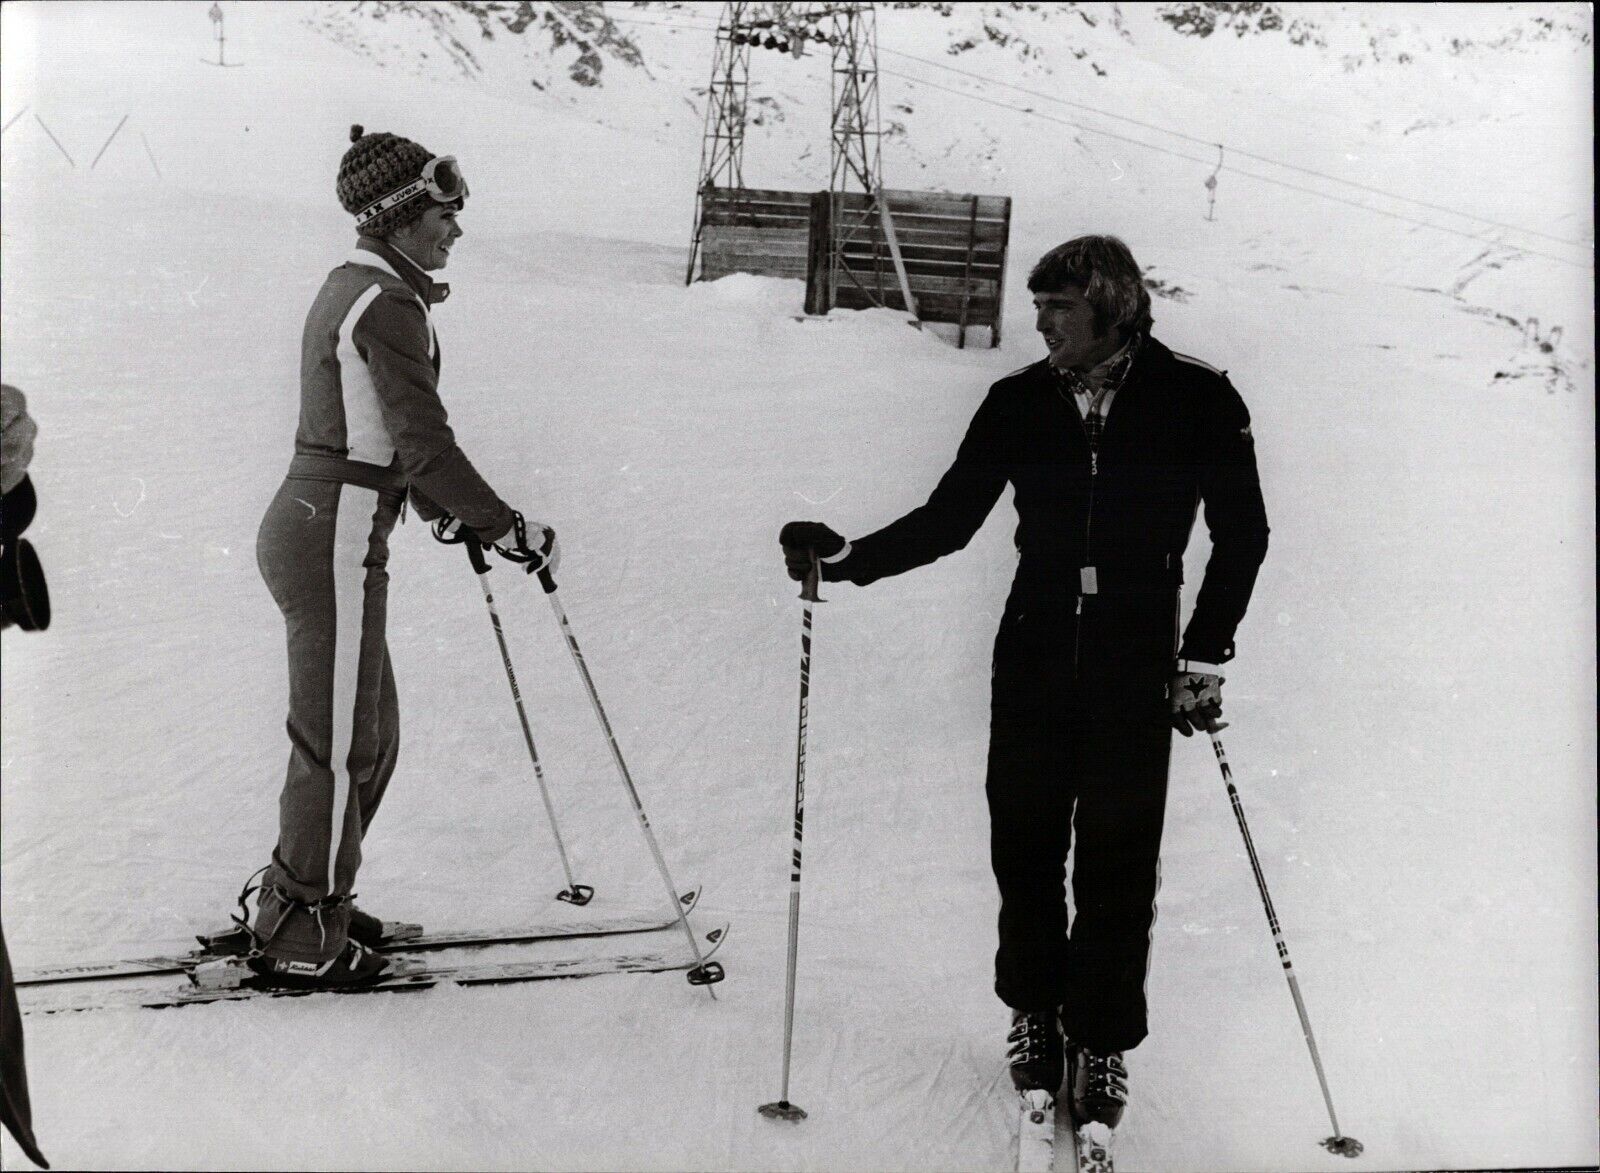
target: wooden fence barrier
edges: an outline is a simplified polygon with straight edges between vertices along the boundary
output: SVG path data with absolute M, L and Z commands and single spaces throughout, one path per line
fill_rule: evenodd
M 968 327 L 989 326 L 992 346 L 999 346 L 1011 198 L 884 189 L 884 193 L 920 320 L 957 324 L 962 347 Z M 907 309 L 882 225 L 869 195 L 849 193 L 836 197 L 833 212 L 843 236 L 837 268 L 831 276 L 833 306 L 856 309 L 877 305 Z
M 836 307 L 856 309 L 877 305 L 908 310 L 878 208 L 868 194 L 799 193 L 756 189 L 708 188 L 701 196 L 701 279 L 708 281 L 735 271 L 807 280 L 805 312 L 818 315 Z M 955 324 L 959 327 L 958 345 L 964 346 L 968 327 L 989 327 L 991 346 L 999 346 L 1011 208 L 1011 198 L 885 189 L 884 193 L 919 320 Z M 838 263 L 829 267 L 829 242 L 836 224 L 842 238 Z
M 735 272 L 789 278 L 806 278 L 811 214 L 811 195 L 803 193 L 742 188 L 709 188 L 702 194 L 701 217 L 701 280 L 711 280 Z

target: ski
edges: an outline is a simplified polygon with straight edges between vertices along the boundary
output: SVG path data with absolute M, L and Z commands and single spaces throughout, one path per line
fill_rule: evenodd
M 652 973 L 692 969 L 696 960 L 677 951 L 652 948 L 604 956 L 524 959 L 495 962 L 432 964 L 425 958 L 397 954 L 394 971 L 368 985 L 324 990 L 273 986 L 251 971 L 240 958 L 214 959 L 190 970 L 157 976 L 169 979 L 155 983 L 90 983 L 19 990 L 23 1014 L 52 1014 L 119 1008 L 168 1008 L 265 998 L 327 995 L 344 997 L 374 993 L 416 991 L 443 985 L 469 986 L 507 984 L 623 973 Z M 726 924 L 703 936 L 702 959 L 709 959 L 725 940 L 730 927 Z
M 1053 1168 L 1056 1121 L 1056 1107 L 1054 1099 L 1048 1091 L 1040 1089 L 1020 1093 L 1020 1118 L 1018 1136 L 1017 1173 L 1049 1173 Z
M 1110 1126 L 1097 1122 L 1089 1122 L 1075 1127 L 1074 1134 L 1078 1173 L 1114 1173 L 1112 1150 L 1115 1132 Z
M 592 920 L 539 922 L 486 930 L 450 930 L 427 932 L 418 926 L 387 923 L 389 938 L 378 951 L 414 953 L 453 948 L 472 948 L 560 939 L 579 939 L 652 932 L 677 924 L 678 913 L 637 913 Z M 240 955 L 248 948 L 248 937 L 238 929 L 201 936 L 201 947 L 183 951 L 179 949 L 149 957 L 99 962 L 22 967 L 15 971 L 15 985 L 23 987 L 106 981 L 186 972 L 209 961 Z M 678 897 L 684 915 L 695 908 L 701 893 L 697 887 Z

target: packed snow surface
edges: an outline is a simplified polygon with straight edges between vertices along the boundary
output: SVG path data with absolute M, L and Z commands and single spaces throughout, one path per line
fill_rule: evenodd
M 1126 1170 L 1381 1169 L 1593 1164 L 1597 1157 L 1591 53 L 1553 39 L 1453 55 L 1453 29 L 1491 18 L 1454 5 L 1390 7 L 1417 58 L 1350 64 L 1282 37 L 1183 38 L 1141 6 L 1023 14 L 1038 57 L 990 41 L 952 57 L 950 16 L 886 8 L 879 16 L 889 185 L 1009 194 L 1015 199 L 1004 345 L 962 349 L 884 309 L 801 321 L 801 283 L 749 276 L 683 285 L 714 5 L 623 8 L 650 72 L 608 60 L 600 88 L 579 90 L 545 56 L 546 88 L 523 84 L 505 39 L 481 46 L 481 76 L 450 69 L 425 23 L 394 14 L 382 30 L 409 51 L 361 52 L 318 29 L 350 6 L 224 5 L 231 68 L 217 68 L 206 4 L 6 4 L 3 13 L 4 372 L 38 417 L 36 542 L 55 600 L 48 634 L 4 634 L 4 925 L 15 964 L 125 955 L 217 923 L 272 845 L 285 751 L 283 627 L 253 562 L 254 529 L 291 455 L 301 321 L 316 287 L 353 241 L 332 182 L 352 122 L 461 157 L 472 186 L 438 324 L 446 400 L 462 446 L 506 499 L 562 534 L 562 597 L 677 883 L 706 885 L 701 925 L 732 920 L 718 1000 L 670 975 L 26 1019 L 38 1137 L 63 1168 L 1000 1169 L 1013 1160 L 1002 1008 L 990 990 L 995 908 L 983 794 L 989 649 L 1013 566 L 1008 498 L 964 552 L 873 588 L 830 587 L 816 617 L 792 1098 L 811 1114 L 795 1127 L 756 1115 L 779 1090 L 800 612 L 774 537 L 785 519 L 815 518 L 860 535 L 926 498 L 990 381 L 1040 356 L 1023 279 L 1042 250 L 1080 231 L 1118 232 L 1151 270 L 1158 337 L 1227 370 L 1253 411 L 1273 541 L 1227 680 L 1228 747 L 1345 1128 L 1367 1151 L 1348 1165 L 1317 1147 L 1329 1124 L 1209 746 L 1175 744 L 1147 1042 L 1128 1056 L 1135 1091 L 1118 1152 Z M 389 639 L 402 694 L 404 750 L 357 887 L 378 915 L 458 927 L 553 915 L 562 878 L 476 582 L 413 518 L 393 538 Z M 541 592 L 504 570 L 496 592 L 562 828 L 595 912 L 661 902 L 661 883 Z M 746 146 L 748 182 L 811 190 L 826 184 L 827 57 L 762 55 L 752 92 L 774 97 Z M 1103 119 L 977 78 L 998 79 L 1435 205 L 1432 209 L 1261 164 L 1221 172 L 1213 218 L 1205 212 L 1213 149 Z

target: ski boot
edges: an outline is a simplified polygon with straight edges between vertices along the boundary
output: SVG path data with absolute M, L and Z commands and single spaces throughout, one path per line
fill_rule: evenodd
M 1128 1088 L 1128 1074 L 1120 1052 L 1098 1052 L 1084 1045 L 1075 1043 L 1069 1047 L 1072 1119 L 1077 1126 L 1094 1122 L 1114 1129 L 1120 1122 L 1127 1102 Z
M 1081 1044 L 1068 1045 L 1069 1110 L 1074 1131 L 1078 1173 L 1113 1173 L 1113 1148 L 1116 1128 L 1122 1117 L 1127 1101 L 1127 1072 L 1120 1052 L 1100 1052 Z
M 384 921 L 351 904 L 348 931 L 349 938 L 359 942 L 368 949 L 379 950 L 389 949 L 422 935 L 423 930 L 420 924 Z
M 346 988 L 371 984 L 388 975 L 392 959 L 374 952 L 353 938 L 346 941 L 345 947 L 332 958 L 319 963 L 266 956 L 250 957 L 246 963 L 249 969 L 268 984 L 279 987 L 314 990 Z
M 1044 1091 L 1053 1099 L 1060 1088 L 1064 1077 L 1063 1039 L 1057 1011 L 1053 1007 L 1044 1011 L 1013 1011 L 1012 1027 L 1008 1035 L 1008 1058 L 1012 1080 L 1018 1092 Z
M 258 903 L 258 926 L 252 932 L 253 946 L 246 959 L 246 967 L 266 984 L 276 987 L 313 990 L 347 988 L 370 984 L 399 971 L 392 968 L 392 959 L 376 952 L 343 930 L 344 940 L 331 957 L 319 962 L 276 956 L 272 950 L 286 926 L 297 920 L 302 937 L 308 932 L 303 919 L 309 917 L 318 932 L 317 952 L 325 950 L 329 935 L 325 917 L 349 903 L 349 896 L 337 895 L 309 902 L 297 900 L 281 887 L 274 886 L 264 891 Z M 262 933 L 259 921 L 272 915 L 275 910 L 276 918 L 271 930 Z M 304 939 L 293 946 L 296 952 L 312 948 Z

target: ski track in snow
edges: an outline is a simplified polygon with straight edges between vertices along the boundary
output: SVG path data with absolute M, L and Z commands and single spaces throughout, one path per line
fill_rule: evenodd
M 804 515 L 862 534 L 926 499 L 989 382 L 1038 356 L 1023 277 L 1040 252 L 1076 231 L 1115 230 L 1184 300 L 1156 300 L 1157 336 L 1229 371 L 1253 411 L 1274 537 L 1228 679 L 1228 747 L 1345 1127 L 1368 1151 L 1348 1164 L 1321 1151 L 1326 1115 L 1208 745 L 1176 741 L 1150 994 L 1153 1034 L 1129 1059 L 1135 1096 L 1117 1153 L 1124 1170 L 1396 1169 L 1596 1162 L 1592 275 L 1222 174 L 1215 222 L 1204 221 L 1204 168 L 888 79 L 883 94 L 916 107 L 884 154 L 890 185 L 1007 192 L 1016 197 L 1004 348 L 959 350 L 881 310 L 800 323 L 801 284 L 746 276 L 682 286 L 701 121 L 661 95 L 704 85 L 709 37 L 632 26 L 659 82 L 609 61 L 601 90 L 531 92 L 493 43 L 481 84 L 386 69 L 313 35 L 281 5 L 227 6 L 231 70 L 206 69 L 205 5 L 6 6 L 3 116 L 31 105 L 79 157 L 73 170 L 27 116 L 3 137 L 5 371 L 39 419 L 34 528 L 56 610 L 46 635 L 4 634 L 4 924 L 16 964 L 121 955 L 216 923 L 272 843 L 284 751 L 282 625 L 254 567 L 254 529 L 287 464 L 296 419 L 299 330 L 311 295 L 351 242 L 331 184 L 352 121 L 461 156 L 474 185 L 439 324 L 446 400 L 462 446 L 504 497 L 563 534 L 562 597 L 679 887 L 705 883 L 700 923 L 734 922 L 716 1003 L 675 975 L 631 975 L 503 988 L 28 1018 L 27 1047 L 39 1141 L 58 1168 L 993 1169 L 1010 1162 L 1015 1114 L 1003 1065 L 1005 1012 L 990 992 L 995 906 L 982 793 L 990 647 L 1013 567 L 1009 494 L 964 552 L 866 591 L 831 585 L 816 615 L 793 1097 L 811 1116 L 793 1128 L 755 1114 L 778 1091 L 800 610 L 777 558 L 777 526 Z M 1139 49 L 1072 22 L 1115 70 L 1090 99 L 1392 189 L 1574 237 L 1593 230 L 1552 209 L 1590 208 L 1588 62 L 1557 47 L 1345 73 L 1275 42 L 1176 44 L 1134 9 Z M 495 923 L 547 914 L 562 880 L 476 585 L 413 518 L 392 539 L 389 636 L 402 699 L 404 749 L 357 886 L 371 911 L 434 925 Z M 542 594 L 507 571 L 496 600 L 578 877 L 599 889 L 593 912 L 661 900 L 661 886 Z M 825 128 L 826 78 L 811 57 L 779 80 L 787 117 L 750 130 L 746 176 L 772 187 L 819 187 L 796 158 Z M 936 60 L 946 28 L 929 14 L 883 11 L 881 42 Z M 1082 81 L 985 47 L 956 63 L 1079 96 Z M 130 125 L 93 171 L 81 164 L 125 111 Z M 1407 11 L 1443 33 L 1450 6 Z M 1188 555 L 1191 590 L 1205 563 L 1203 531 Z M 1445 92 L 1453 119 L 1416 130 Z M 1572 373 L 1572 390 L 1546 385 L 1552 361 Z

